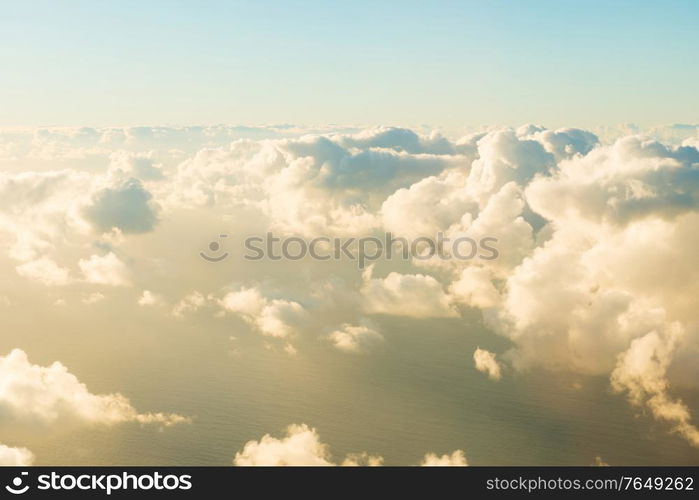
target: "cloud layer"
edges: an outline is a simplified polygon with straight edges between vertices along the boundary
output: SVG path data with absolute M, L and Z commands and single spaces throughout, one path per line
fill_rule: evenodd
M 519 128 L 494 128 L 455 138 L 398 128 L 304 130 L 292 127 L 162 127 L 51 129 L 0 133 L 0 241 L 3 271 L 15 285 L 78 290 L 83 304 L 108 303 L 113 294 L 133 292 L 132 304 L 183 321 L 197 311 L 240 323 L 270 342 L 283 342 L 287 352 L 297 352 L 299 338 L 317 339 L 327 349 L 369 355 L 390 336 L 369 320 L 392 316 L 420 322 L 452 321 L 468 335 L 463 316 L 479 310 L 485 325 L 509 347 L 480 349 L 473 353 L 474 366 L 492 379 L 526 376 L 527 370 L 538 368 L 607 376 L 613 389 L 698 447 L 699 437 L 690 406 L 677 395 L 675 374 L 684 373 L 683 385 L 696 392 L 699 290 L 699 236 L 699 141 L 696 127 L 663 127 L 641 134 L 636 128 L 602 132 L 525 125 Z M 177 252 L 149 255 L 142 248 L 169 249 L 188 239 L 172 229 L 185 222 L 207 228 L 226 221 L 253 221 L 256 231 L 301 236 L 370 236 L 390 232 L 396 237 L 496 238 L 497 259 L 417 259 L 376 263 L 362 273 L 355 268 L 310 266 L 246 275 L 216 286 L 185 271 L 193 262 L 168 258 Z M 92 395 L 61 363 L 43 367 L 31 364 L 21 350 L 1 358 L 0 403 L 7 412 L 50 422 L 68 416 L 89 422 L 177 423 L 177 415 L 138 413 L 122 395 Z M 240 451 L 241 462 L 271 457 L 290 462 L 304 459 L 331 462 L 314 429 L 297 425 L 281 440 L 267 436 Z M 430 462 L 460 462 L 459 455 L 426 458 Z M 182 251 L 196 256 L 196 242 Z

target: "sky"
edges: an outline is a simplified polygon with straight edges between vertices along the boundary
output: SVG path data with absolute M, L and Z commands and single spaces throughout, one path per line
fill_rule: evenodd
M 533 123 L 587 127 L 633 122 L 642 126 L 697 122 L 699 66 L 695 65 L 699 34 L 695 28 L 699 5 L 692 1 L 552 1 L 358 2 L 215 2 L 170 2 L 4 1 L 0 25 L 0 101 L 0 126 L 148 125 L 161 124 L 372 124 L 447 127 Z
M 696 2 L 227 2 L 0 2 L 0 400 L 0 465 L 54 464 L 267 465 L 311 464 L 540 465 L 699 464 L 699 142 Z M 307 248 L 306 257 L 249 256 L 274 238 L 282 248 Z M 376 255 L 375 242 L 405 240 L 409 255 L 392 245 Z

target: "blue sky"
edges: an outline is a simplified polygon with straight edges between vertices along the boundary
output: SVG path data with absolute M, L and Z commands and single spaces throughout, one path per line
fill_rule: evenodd
M 372 2 L 359 0 L 352 2 L 58 2 L 4 2 L 0 25 L 0 100 L 0 126 L 248 123 L 432 125 L 448 127 L 535 122 L 551 126 L 588 126 L 631 122 L 643 125 L 699 121 L 698 1 L 550 1 Z

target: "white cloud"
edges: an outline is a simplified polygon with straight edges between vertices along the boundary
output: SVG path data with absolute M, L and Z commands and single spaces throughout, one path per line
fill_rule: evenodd
M 632 404 L 648 407 L 657 419 L 669 422 L 678 433 L 694 446 L 699 447 L 699 429 L 691 423 L 690 411 L 686 404 L 678 399 L 673 399 L 668 392 L 669 384 L 667 377 L 667 370 L 672 360 L 672 354 L 683 334 L 680 324 L 671 324 L 665 331 L 653 331 L 642 337 L 633 340 L 629 349 L 620 356 L 612 376 L 613 387 L 618 391 L 627 391 Z
M 139 413 L 125 396 L 117 393 L 100 395 L 90 393 L 87 387 L 72 374 L 59 361 L 47 366 L 34 365 L 30 362 L 25 352 L 19 349 L 14 349 L 8 354 L 0 357 L 0 412 L 7 417 L 10 416 L 25 422 L 33 420 L 49 424 L 54 423 L 72 421 L 110 425 L 125 422 L 152 423 L 167 426 L 190 421 L 185 417 L 175 414 L 157 413 Z
M 466 466 L 468 465 L 465 454 L 462 450 L 456 450 L 450 454 L 446 454 L 439 456 L 433 453 L 429 453 L 425 455 L 420 465 L 425 466 Z
M 133 177 L 145 181 L 160 180 L 164 178 L 162 167 L 158 166 L 150 153 L 132 153 L 125 151 L 118 151 L 110 155 L 110 165 L 109 170 L 111 174 L 122 177 Z
M 346 458 L 342 461 L 341 466 L 356 466 L 371 467 L 382 466 L 384 462 L 384 458 L 380 456 L 376 455 L 371 455 L 366 452 L 358 453 L 348 454 Z
M 48 257 L 45 256 L 17 266 L 16 270 L 19 275 L 25 278 L 36 281 L 48 286 L 59 286 L 68 284 L 72 281 L 70 277 L 70 272 L 68 269 L 61 267 Z
M 1 444 L 0 445 L 0 466 L 28 466 L 34 464 L 35 456 L 31 451 L 25 448 L 19 447 L 11 447 Z
M 292 424 L 287 428 L 285 437 L 279 439 L 266 434 L 258 441 L 250 441 L 246 443 L 241 451 L 236 453 L 233 463 L 240 466 L 324 466 L 332 465 L 329 449 L 327 445 L 321 442 L 318 434 L 315 429 L 309 427 L 305 424 L 298 425 Z
M 372 278 L 373 267 L 370 266 L 364 273 L 361 291 L 364 312 L 372 314 L 383 314 L 413 317 L 417 318 L 438 317 L 454 317 L 458 315 L 443 287 L 436 279 L 430 276 L 421 274 L 402 274 L 394 272 L 389 273 L 385 278 Z
M 492 380 L 499 380 L 502 376 L 501 367 L 496 358 L 495 354 L 483 349 L 477 348 L 474 352 L 473 357 L 477 370 L 487 374 Z
M 367 149 L 374 148 L 387 149 L 414 154 L 454 155 L 458 149 L 447 139 L 436 132 L 426 136 L 418 134 L 410 129 L 390 127 L 377 127 L 359 131 L 354 134 L 344 135 L 336 137 L 343 146 L 354 148 Z
M 502 187 L 511 182 L 521 186 L 526 184 L 538 174 L 548 174 L 555 165 L 555 157 L 547 151 L 542 144 L 534 140 L 518 137 L 513 130 L 501 130 L 488 133 L 478 141 L 478 148 L 479 158 L 473 162 L 468 180 L 467 189 L 482 207 L 491 195 L 499 191 Z
M 278 338 L 287 338 L 295 334 L 301 325 L 307 318 L 307 313 L 303 306 L 297 302 L 281 299 L 269 299 L 263 296 L 257 288 L 243 288 L 240 290 L 226 294 L 219 302 L 222 308 L 226 311 L 238 314 L 247 322 L 254 326 L 262 335 Z
M 579 129 L 569 128 L 554 130 L 549 130 L 537 127 L 527 126 L 517 128 L 517 136 L 529 139 L 533 139 L 541 143 L 545 150 L 555 156 L 558 161 L 577 155 L 583 156 L 587 154 L 600 143 L 597 136 L 591 132 Z
M 49 253 L 73 240 L 80 240 L 89 229 L 81 214 L 82 208 L 87 201 L 97 181 L 97 176 L 70 170 L 57 170 L 45 172 L 28 172 L 16 173 L 0 172 L 0 230 L 4 240 L 0 248 L 6 249 L 9 256 L 17 261 L 24 262 L 50 257 Z
M 163 303 L 163 299 L 159 295 L 152 292 L 148 290 L 144 290 L 138 300 L 138 305 L 143 306 L 151 306 L 158 305 Z
M 182 318 L 187 313 L 195 312 L 203 307 L 207 304 L 207 298 L 200 292 L 194 291 L 181 299 L 174 307 L 172 312 L 175 317 Z
M 363 140 L 340 135 L 327 136 L 309 135 L 301 138 L 259 142 L 238 141 L 226 148 L 203 150 L 190 160 L 180 164 L 175 182 L 178 187 L 168 204 L 192 204 L 202 206 L 242 206 L 253 207 L 267 215 L 270 225 L 277 231 L 312 236 L 321 234 L 346 235 L 364 234 L 381 226 L 377 212 L 384 199 L 398 188 L 408 186 L 428 174 L 436 174 L 457 165 L 464 159 L 460 156 L 428 153 L 411 153 L 400 147 L 369 147 Z
M 152 194 L 146 190 L 138 179 L 131 178 L 112 187 L 107 187 L 95 193 L 91 204 L 84 208 L 85 217 L 93 224 L 96 229 L 102 232 L 110 232 L 114 227 L 125 233 L 141 233 L 151 231 L 157 222 L 157 209 L 152 200 Z
M 477 202 L 471 198 L 466 190 L 467 176 L 462 170 L 447 171 L 443 176 L 432 176 L 422 179 L 408 187 L 397 190 L 384 201 L 381 207 L 384 228 L 394 234 L 413 239 L 426 236 L 434 238 L 439 231 L 446 231 L 453 225 L 459 223 L 464 214 L 477 212 L 478 208 Z
M 363 353 L 371 350 L 374 346 L 383 342 L 385 338 L 375 329 L 366 325 L 360 325 L 342 324 L 340 328 L 335 330 L 328 335 L 328 338 L 335 348 L 346 352 L 355 353 Z
M 472 266 L 463 269 L 458 279 L 451 284 L 449 290 L 452 297 L 456 302 L 483 309 L 487 309 L 497 306 L 500 302 L 500 294 L 493 284 L 493 277 L 487 268 Z
M 332 458 L 329 446 L 321 441 L 317 430 L 304 424 L 292 424 L 287 427 L 285 436 L 281 438 L 276 438 L 268 434 L 264 435 L 259 441 L 253 440 L 247 442 L 241 451 L 237 452 L 233 460 L 233 465 L 244 466 L 331 466 L 335 465 L 350 466 L 378 466 L 383 465 L 384 461 L 383 457 L 365 452 L 348 454 L 343 460 L 336 462 Z M 425 466 L 440 465 L 444 466 L 448 465 L 457 466 L 468 465 L 463 451 L 457 450 L 450 455 L 444 455 L 440 457 L 432 453 L 426 454 L 420 464 Z
M 506 355 L 519 370 L 534 366 L 610 375 L 616 390 L 629 392 L 632 402 L 646 406 L 657 419 L 667 421 L 691 443 L 697 445 L 697 434 L 685 404 L 668 396 L 671 380 L 664 372 L 675 359 L 676 346 L 683 345 L 685 364 L 699 339 L 688 334 L 687 329 L 695 320 L 697 271 L 695 256 L 699 250 L 699 242 L 689 228 L 698 221 L 697 208 L 699 150 L 675 148 L 637 137 L 627 137 L 607 146 L 598 146 L 585 155 L 575 155 L 560 162 L 550 174 L 535 176 L 524 189 L 524 197 L 530 209 L 545 219 L 542 235 L 526 257 L 503 277 L 503 297 L 497 312 L 486 317 L 491 325 L 514 342 L 515 348 Z
M 103 256 L 93 255 L 88 259 L 81 259 L 78 264 L 87 282 L 90 283 L 114 286 L 125 286 L 130 284 L 129 271 L 126 265 L 112 252 Z

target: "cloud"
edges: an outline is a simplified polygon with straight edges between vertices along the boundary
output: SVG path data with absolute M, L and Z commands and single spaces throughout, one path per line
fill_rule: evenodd
M 398 188 L 406 187 L 428 174 L 435 174 L 456 166 L 464 159 L 460 156 L 429 153 L 410 153 L 403 148 L 359 147 L 365 140 L 338 134 L 329 136 L 309 135 L 300 138 L 271 141 L 236 141 L 230 147 L 204 150 L 179 166 L 175 182 L 177 187 L 167 204 L 232 207 L 250 207 L 265 214 L 271 227 L 280 232 L 293 233 L 305 236 L 364 234 L 381 226 L 376 212 L 386 197 Z
M 462 450 L 457 450 L 450 454 L 446 454 L 439 456 L 433 453 L 429 453 L 425 455 L 420 465 L 425 466 L 466 466 L 468 465 L 465 454 Z
M 599 139 L 594 133 L 580 129 L 570 128 L 566 128 L 555 130 L 548 130 L 540 127 L 528 126 L 524 126 L 517 129 L 517 136 L 535 140 L 541 144 L 547 152 L 552 153 L 558 161 L 572 157 L 577 155 L 582 156 L 586 155 L 596 147 L 599 143 Z
M 414 317 L 415 318 L 442 317 L 454 317 L 458 315 L 442 285 L 433 277 L 421 274 L 403 274 L 392 272 L 382 279 L 378 278 L 372 278 L 373 267 L 369 266 L 363 275 L 363 283 L 360 291 L 362 298 L 364 312 L 371 314 L 383 314 Z
M 36 281 L 48 286 L 60 286 L 68 284 L 72 281 L 70 277 L 70 271 L 56 264 L 51 258 L 44 256 L 17 266 L 16 270 L 19 275 L 25 278 Z
M 218 302 L 225 311 L 238 314 L 247 322 L 263 335 L 276 338 L 288 338 L 295 334 L 307 317 L 307 313 L 301 304 L 293 301 L 278 299 L 269 299 L 263 296 L 257 288 L 243 288 L 238 291 L 228 293 Z
M 343 466 L 359 466 L 368 467 L 382 466 L 384 462 L 384 458 L 380 456 L 375 455 L 371 455 L 365 452 L 361 452 L 363 453 L 348 454 L 341 464 Z
M 34 464 L 35 456 L 31 451 L 25 448 L 17 447 L 11 447 L 1 444 L 0 445 L 0 466 L 28 466 Z
M 183 318 L 186 313 L 194 312 L 200 309 L 206 305 L 208 300 L 201 292 L 194 291 L 181 299 L 174 307 L 172 312 L 175 317 L 179 318 Z
M 670 148 L 656 141 L 634 136 L 620 139 L 611 146 L 597 149 L 586 156 L 562 163 L 556 176 L 538 179 L 527 188 L 527 198 L 535 211 L 550 220 L 569 219 L 583 219 L 599 223 L 607 222 L 621 224 L 648 216 L 671 218 L 688 211 L 696 210 L 699 198 L 699 150 L 689 147 Z
M 478 204 L 466 191 L 467 176 L 462 172 L 457 170 L 449 172 L 442 176 L 432 176 L 422 179 L 408 187 L 399 189 L 386 198 L 381 207 L 384 228 L 388 231 L 412 239 L 425 236 L 435 237 L 438 232 L 448 230 L 452 225 L 457 224 L 466 213 L 476 213 L 478 209 Z
M 329 449 L 327 445 L 322 443 L 315 429 L 309 427 L 305 424 L 292 424 L 286 430 L 286 436 L 279 439 L 266 434 L 258 441 L 250 441 L 246 443 L 241 451 L 236 453 L 233 463 L 239 466 L 323 466 L 332 465 Z
M 383 336 L 373 328 L 365 325 L 359 325 L 343 324 L 340 328 L 330 333 L 327 337 L 334 347 L 342 351 L 353 353 L 365 353 L 384 341 Z
M 343 460 L 336 462 L 332 458 L 329 446 L 321 441 L 317 430 L 304 424 L 292 424 L 287 427 L 285 436 L 281 438 L 276 438 L 268 434 L 264 435 L 259 441 L 253 440 L 247 442 L 241 451 L 237 452 L 233 460 L 233 464 L 239 466 L 331 466 L 335 465 L 350 466 L 378 466 L 383 465 L 384 461 L 383 457 L 365 452 L 348 454 Z M 426 454 L 420 465 L 467 465 L 464 453 L 460 449 L 449 455 L 444 455 L 440 457 L 432 453 Z
M 685 404 L 669 396 L 670 377 L 665 375 L 669 364 L 681 362 L 674 356 L 680 344 L 688 354 L 698 341 L 687 330 L 694 321 L 697 271 L 694 256 L 699 249 L 699 242 L 689 228 L 697 222 L 696 148 L 672 147 L 641 137 L 627 137 L 558 162 L 555 169 L 532 176 L 522 188 L 527 208 L 542 218 L 538 235 L 532 239 L 533 246 L 502 276 L 500 300 L 492 292 L 482 303 L 488 324 L 513 341 L 515 347 L 502 357 L 521 371 L 533 366 L 610 376 L 614 388 L 628 392 L 633 403 L 650 409 L 655 418 L 667 421 L 691 443 L 696 444 L 696 432 Z M 464 294 L 468 303 L 475 303 L 473 293 L 467 286 Z M 456 295 L 457 285 L 452 285 L 451 291 Z M 489 289 L 483 279 L 479 285 Z
M 450 285 L 449 291 L 454 301 L 477 308 L 486 309 L 499 305 L 501 299 L 500 294 L 493 283 L 493 275 L 486 268 L 480 267 L 472 266 L 462 270 L 459 278 Z
M 152 292 L 148 290 L 144 290 L 138 300 L 138 306 L 150 306 L 159 305 L 163 303 L 163 299 L 159 295 Z
M 130 284 L 129 271 L 126 265 L 112 252 L 103 256 L 93 255 L 88 259 L 81 259 L 78 264 L 85 278 L 88 283 L 99 284 L 113 286 L 126 286 Z
M 0 172 L 0 230 L 4 235 L 2 248 L 6 250 L 10 257 L 21 262 L 26 262 L 47 256 L 67 234 L 79 233 L 85 229 L 86 225 L 80 214 L 81 206 L 91 191 L 94 180 L 89 174 L 66 170 L 58 170 L 46 172 L 24 172 L 20 173 Z
M 483 349 L 477 348 L 474 352 L 473 357 L 477 370 L 487 374 L 492 380 L 499 380 L 502 376 L 501 371 L 501 367 L 496 358 L 495 354 Z
M 501 130 L 486 134 L 478 142 L 478 148 L 479 158 L 474 161 L 469 174 L 467 188 L 474 198 L 482 205 L 488 200 L 489 196 L 499 191 L 502 187 L 511 182 L 521 186 L 527 184 L 538 174 L 548 175 L 556 164 L 555 157 L 545 149 L 543 145 L 535 140 L 518 137 L 514 130 Z
M 620 355 L 616 366 L 612 374 L 612 385 L 616 391 L 628 391 L 629 399 L 634 405 L 647 407 L 657 419 L 669 422 L 675 431 L 681 435 L 694 446 L 699 447 L 699 429 L 692 424 L 689 409 L 681 400 L 672 398 L 669 393 L 669 383 L 667 377 L 667 370 L 672 360 L 672 354 L 682 336 L 681 326 L 676 323 L 668 326 L 665 331 L 653 331 L 633 340 L 628 350 Z
M 118 151 L 110 155 L 110 163 L 109 170 L 111 174 L 127 178 L 131 177 L 146 181 L 160 180 L 164 178 L 164 174 L 162 168 L 156 165 L 150 153 L 132 153 L 125 151 Z
M 376 148 L 387 149 L 414 154 L 454 155 L 458 150 L 449 140 L 437 133 L 433 133 L 427 136 L 420 135 L 409 129 L 390 127 L 379 127 L 360 131 L 354 134 L 344 135 L 337 137 L 343 146 L 362 149 Z
M 176 414 L 158 413 L 139 413 L 125 396 L 118 394 L 94 394 L 59 362 L 46 366 L 35 365 L 30 362 L 25 352 L 19 349 L 14 349 L 8 354 L 0 357 L 0 412 L 24 422 L 33 421 L 49 424 L 72 421 L 110 425 L 126 422 L 137 422 L 143 424 L 156 424 L 167 426 L 188 422 L 188 418 Z
M 107 187 L 97 192 L 94 196 L 91 204 L 84 208 L 85 217 L 91 222 L 96 229 L 102 232 L 108 232 L 115 228 L 125 233 L 142 233 L 152 231 L 157 221 L 157 209 L 152 200 L 152 195 L 144 188 L 138 179 L 131 178 L 113 187 Z

